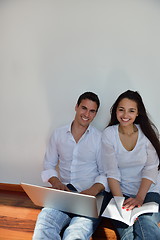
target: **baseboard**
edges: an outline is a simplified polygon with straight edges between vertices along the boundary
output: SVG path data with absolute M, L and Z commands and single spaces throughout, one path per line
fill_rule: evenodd
M 24 192 L 24 191 L 20 184 L 16 184 L 4 183 L 0 183 L 0 190 L 14 191 L 23 192 Z

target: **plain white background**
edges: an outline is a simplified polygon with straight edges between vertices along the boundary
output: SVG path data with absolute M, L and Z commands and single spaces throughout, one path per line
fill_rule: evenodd
M 93 91 L 99 95 L 101 102 L 101 107 L 93 124 L 102 131 L 109 119 L 109 109 L 119 94 L 128 89 L 137 90 L 142 96 L 147 109 L 154 123 L 160 130 L 160 114 L 159 101 L 160 79 L 160 1 L 156 0 L 51 0 L 6 0 L 0 2 L 0 131 L 0 182 L 15 183 L 25 182 L 43 185 L 40 176 L 45 149 L 53 129 L 70 122 L 75 114 L 74 109 L 78 96 L 85 91 Z

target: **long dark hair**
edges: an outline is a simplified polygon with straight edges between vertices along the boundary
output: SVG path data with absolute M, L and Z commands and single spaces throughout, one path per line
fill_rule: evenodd
M 127 98 L 136 102 L 137 104 L 138 111 L 138 115 L 136 118 L 134 123 L 140 125 L 141 129 L 144 134 L 150 141 L 154 147 L 156 151 L 160 161 L 160 147 L 159 134 L 158 130 L 151 120 L 149 118 L 147 114 L 146 109 L 143 102 L 142 98 L 138 92 L 136 91 L 126 90 L 128 91 L 124 92 L 120 95 L 112 106 L 110 110 L 111 116 L 111 118 L 108 125 L 109 126 L 115 125 L 119 123 L 118 119 L 117 121 L 116 111 L 119 103 L 122 99 Z M 159 162 L 159 166 L 158 169 L 160 169 L 160 164 Z

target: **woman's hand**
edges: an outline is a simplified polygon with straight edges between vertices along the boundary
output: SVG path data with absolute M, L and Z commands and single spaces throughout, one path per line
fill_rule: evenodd
M 142 206 L 143 202 L 143 200 L 137 197 L 133 198 L 129 198 L 124 201 L 123 205 L 123 209 L 130 210 L 134 209 L 133 208 Z
M 131 210 L 132 209 L 135 207 L 139 207 L 142 206 L 143 203 L 146 195 L 150 187 L 153 182 L 151 180 L 144 178 L 143 178 L 141 182 L 141 184 L 136 197 L 134 198 L 129 198 L 125 200 L 123 205 L 125 209 Z

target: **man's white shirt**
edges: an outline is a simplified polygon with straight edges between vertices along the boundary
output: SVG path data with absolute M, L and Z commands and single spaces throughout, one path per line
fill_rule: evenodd
M 94 127 L 90 125 L 77 144 L 71 132 L 71 124 L 70 124 L 55 130 L 52 135 L 45 155 L 44 164 L 44 169 L 41 174 L 43 182 L 47 182 L 52 176 L 60 177 L 58 178 L 65 184 L 71 183 L 78 191 L 82 191 L 91 187 L 95 183 L 101 183 L 105 186 L 105 190 L 109 191 L 106 177 L 104 173 L 101 158 L 101 132 Z M 59 165 L 59 174 L 56 168 L 57 164 Z

